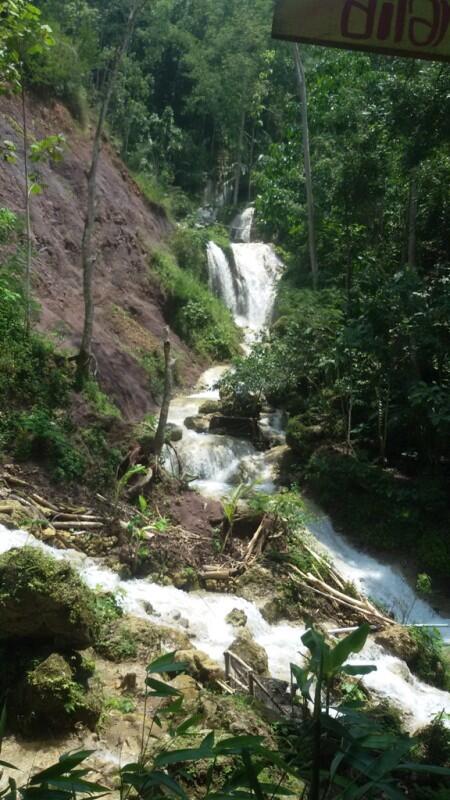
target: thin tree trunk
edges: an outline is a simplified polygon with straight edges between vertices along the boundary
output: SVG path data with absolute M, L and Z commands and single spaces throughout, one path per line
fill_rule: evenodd
M 242 113 L 238 148 L 237 161 L 235 171 L 235 175 L 234 192 L 233 201 L 235 207 L 239 201 L 240 184 L 242 168 L 242 156 L 246 119 L 246 113 L 244 110 Z
M 22 110 L 23 142 L 24 172 L 24 198 L 26 225 L 26 255 L 24 285 L 25 303 L 25 329 L 28 336 L 31 328 L 31 278 L 32 256 L 32 231 L 30 201 L 29 171 L 28 148 L 28 132 L 26 108 L 26 96 L 23 78 L 21 84 Z
M 408 227 L 408 264 L 412 269 L 416 269 L 416 249 L 417 239 L 416 230 L 417 216 L 418 192 L 416 175 L 412 173 L 410 181 L 409 202 Z
M 252 196 L 252 183 L 253 167 L 253 163 L 255 144 L 255 121 L 253 121 L 252 129 L 250 150 L 249 163 L 248 188 L 248 201 L 251 202 Z
M 84 322 L 82 339 L 78 359 L 77 380 L 82 383 L 88 376 L 91 358 L 94 312 L 94 305 L 92 289 L 95 262 L 96 258 L 93 248 L 92 240 L 95 224 L 96 202 L 97 176 L 102 137 L 107 114 L 119 68 L 130 43 L 137 17 L 148 0 L 136 0 L 129 15 L 123 39 L 117 50 L 110 70 L 105 82 L 104 94 L 100 109 L 93 145 L 91 164 L 88 177 L 88 195 L 87 210 L 82 241 L 81 254 L 83 274 Z
M 313 287 L 317 289 L 319 270 L 316 246 L 315 221 L 314 199 L 313 190 L 311 161 L 307 98 L 306 79 L 298 45 L 294 43 L 294 54 L 301 109 L 303 134 L 304 154 L 304 163 L 307 199 L 309 242 L 309 248 L 311 269 L 313 282 Z
M 154 452 L 156 465 L 159 462 L 165 441 L 165 436 L 171 401 L 173 388 L 173 362 L 171 358 L 171 345 L 169 337 L 169 331 L 167 328 L 166 338 L 164 345 L 165 369 L 164 391 L 159 420 L 154 442 Z

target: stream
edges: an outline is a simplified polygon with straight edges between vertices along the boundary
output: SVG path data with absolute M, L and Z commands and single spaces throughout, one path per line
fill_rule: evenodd
M 255 639 L 268 653 L 270 670 L 274 677 L 289 678 L 289 662 L 300 663 L 303 653 L 301 639 L 304 629 L 290 624 L 271 625 L 264 620 L 256 604 L 229 594 L 198 592 L 188 593 L 171 586 L 161 586 L 144 579 L 122 581 L 116 573 L 78 552 L 51 548 L 23 531 L 10 531 L 0 525 L 0 553 L 27 544 L 42 548 L 58 559 L 68 559 L 92 588 L 119 592 L 125 612 L 185 631 L 176 618 L 180 611 L 189 622 L 189 631 L 195 645 L 217 661 L 223 663 L 223 654 L 235 637 L 235 631 L 224 619 L 234 607 L 246 612 L 249 628 Z M 228 366 L 216 366 L 203 375 L 192 394 L 174 398 L 169 421 L 183 427 L 183 438 L 177 446 L 178 457 L 186 473 L 196 476 L 192 486 L 207 497 L 221 498 L 243 481 L 258 481 L 257 488 L 267 493 L 276 491 L 273 463 L 269 451 L 261 453 L 248 441 L 226 436 L 195 432 L 184 427 L 184 419 L 198 414 L 199 407 L 205 400 L 218 398 L 217 382 Z M 236 241 L 232 246 L 232 264 L 218 246 L 211 242 L 207 248 L 211 289 L 223 299 L 244 331 L 246 348 L 250 348 L 270 322 L 283 266 L 270 244 L 251 243 L 252 209 L 248 209 L 232 223 Z M 409 612 L 409 622 L 443 624 L 447 622 L 425 602 L 418 598 L 400 571 L 358 550 L 334 530 L 330 520 L 311 503 L 307 527 L 321 549 L 330 555 L 336 567 L 346 579 L 353 581 L 362 591 L 388 608 L 402 621 Z M 404 711 L 406 728 L 416 730 L 444 710 L 450 712 L 450 694 L 422 683 L 411 674 L 407 665 L 371 640 L 353 663 L 376 663 L 377 671 L 363 678 L 366 686 L 382 698 L 388 699 Z M 282 414 L 274 410 L 263 417 L 260 424 L 279 444 L 283 442 Z M 145 609 L 149 602 L 156 614 L 150 616 Z

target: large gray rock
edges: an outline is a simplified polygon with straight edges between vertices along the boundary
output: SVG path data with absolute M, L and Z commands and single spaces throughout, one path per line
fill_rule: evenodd
M 209 429 L 211 433 L 249 439 L 253 440 L 257 440 L 259 436 L 257 423 L 255 419 L 248 417 L 226 416 L 215 414 L 211 419 Z
M 208 433 L 210 428 L 210 418 L 206 416 L 198 415 L 196 416 L 192 416 L 185 419 L 184 423 L 187 428 L 196 432 L 197 433 Z
M 56 643 L 60 646 L 83 650 L 94 642 L 97 630 L 97 619 L 95 595 L 83 582 L 68 563 L 56 560 L 36 547 L 27 547 L 8 551 L 0 557 L 0 639 L 23 639 Z
M 238 656 L 257 674 L 263 677 L 269 677 L 269 672 L 268 657 L 264 648 L 255 641 L 248 628 L 242 628 L 239 632 L 236 638 L 229 647 L 230 651 Z

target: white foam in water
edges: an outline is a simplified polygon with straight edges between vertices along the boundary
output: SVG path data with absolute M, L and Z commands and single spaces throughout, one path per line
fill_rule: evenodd
M 60 551 L 41 543 L 28 533 L 8 530 L 0 525 L 0 552 L 29 544 L 42 549 L 58 559 L 70 561 L 91 588 L 118 592 L 125 611 L 187 632 L 173 617 L 180 612 L 188 621 L 194 644 L 220 663 L 234 636 L 234 630 L 224 619 L 233 608 L 241 609 L 247 614 L 249 628 L 256 640 L 267 651 L 271 675 L 289 680 L 289 664 L 301 662 L 303 628 L 286 624 L 268 625 L 256 605 L 232 594 L 187 593 L 170 586 L 160 586 L 144 579 L 123 582 L 116 573 L 76 551 Z M 257 482 L 257 488 L 269 492 L 274 491 L 273 464 L 249 442 L 230 437 L 195 433 L 184 426 L 185 417 L 198 415 L 199 405 L 207 399 L 219 399 L 216 383 L 228 367 L 211 368 L 202 377 L 196 390 L 188 396 L 175 398 L 171 406 L 170 422 L 183 426 L 183 440 L 176 445 L 183 472 L 196 477 L 193 485 L 208 497 L 222 498 L 243 480 Z M 233 245 L 236 272 L 234 276 L 224 253 L 215 245 L 208 248 L 211 283 L 236 316 L 237 322 L 247 329 L 247 342 L 251 343 L 269 322 L 282 266 L 270 245 L 256 244 Z M 396 613 L 399 619 L 409 612 L 411 622 L 445 622 L 430 606 L 418 597 L 399 571 L 356 549 L 334 530 L 328 518 L 312 507 L 308 528 L 331 557 L 336 567 L 346 579 L 353 581 L 368 595 Z M 375 664 L 378 670 L 362 679 L 368 688 L 399 706 L 405 712 L 407 725 L 412 729 L 422 726 L 444 710 L 450 711 L 450 694 L 426 685 L 413 677 L 405 663 L 389 655 L 372 640 L 353 663 Z M 262 429 L 282 436 L 282 415 L 274 413 L 263 420 Z M 145 609 L 148 602 L 159 616 L 149 617 Z M 247 225 L 251 216 L 244 217 Z
M 234 638 L 233 628 L 225 621 L 227 614 L 234 608 L 242 609 L 248 617 L 248 625 L 257 642 L 264 647 L 268 654 L 271 674 L 282 679 L 289 679 L 289 663 L 301 663 L 303 628 L 286 624 L 268 625 L 255 605 L 237 596 L 207 593 L 187 593 L 170 586 L 160 586 L 143 579 L 123 581 L 110 569 L 104 568 L 95 561 L 75 551 L 60 551 L 39 542 L 30 534 L 20 531 L 10 531 L 0 525 L 0 552 L 27 545 L 38 547 L 60 560 L 68 560 L 91 588 L 119 592 L 125 612 L 178 628 L 178 623 L 173 617 L 177 611 L 189 620 L 189 629 L 195 645 L 219 662 L 223 662 L 223 654 Z M 354 663 L 375 663 L 378 671 L 364 678 L 365 684 L 380 696 L 389 699 L 403 709 L 407 716 L 407 724 L 413 729 L 422 725 L 444 710 L 450 710 L 449 694 L 424 684 L 412 676 L 405 664 L 398 659 L 388 655 L 376 644 L 369 642 L 365 649 L 358 657 L 353 659 Z M 160 617 L 149 617 L 145 610 L 144 603 L 150 603 Z
M 326 552 L 330 555 L 337 570 L 348 580 L 354 583 L 367 596 L 380 603 L 401 622 L 449 625 L 441 630 L 444 641 L 450 642 L 450 620 L 443 618 L 425 601 L 419 597 L 399 570 L 387 564 L 382 563 L 368 554 L 357 550 L 346 538 L 335 531 L 329 518 L 309 503 L 310 517 L 306 526 Z

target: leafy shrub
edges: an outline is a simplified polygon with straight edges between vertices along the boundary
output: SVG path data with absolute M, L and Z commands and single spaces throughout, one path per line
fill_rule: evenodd
M 403 552 L 408 549 L 420 560 L 421 569 L 433 575 L 450 577 L 450 544 L 448 540 L 446 522 L 448 511 L 448 501 L 444 482 L 437 478 L 401 479 L 394 473 L 363 459 L 330 450 L 317 450 L 308 462 L 306 474 L 309 485 L 323 506 L 352 538 L 363 545 L 395 552 Z
M 90 403 L 94 411 L 102 417 L 113 418 L 121 418 L 121 412 L 101 389 L 95 380 L 91 379 L 84 383 L 83 391 L 86 398 Z
M 446 688 L 448 677 L 445 666 L 443 640 L 441 634 L 437 629 L 421 628 L 411 628 L 410 633 L 412 637 L 417 644 L 417 655 L 408 664 L 415 674 L 424 681 L 439 688 Z
M 71 443 L 69 435 L 70 427 L 66 424 L 62 423 L 45 409 L 37 409 L 29 413 L 25 412 L 18 416 L 16 421 L 17 429 L 16 435 L 15 454 L 21 460 L 32 458 L 48 462 L 54 479 L 63 481 L 79 480 L 85 472 L 85 460 L 79 451 Z
M 193 274 L 188 270 L 183 270 L 169 251 L 159 250 L 154 255 L 153 264 L 157 271 L 166 292 L 166 302 L 165 309 L 168 321 L 183 340 L 201 355 L 218 360 L 226 360 L 233 357 L 238 351 L 240 335 L 231 314 L 218 298 L 211 295 L 205 285 Z

